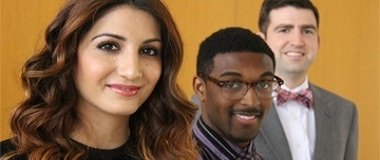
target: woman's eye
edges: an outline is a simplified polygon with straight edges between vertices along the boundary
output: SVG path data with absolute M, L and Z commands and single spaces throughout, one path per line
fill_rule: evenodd
M 142 54 L 150 56 L 154 56 L 159 55 L 159 53 L 158 49 L 152 48 L 144 48 L 139 52 Z
M 119 50 L 119 47 L 116 43 L 112 42 L 104 42 L 100 43 L 97 47 L 97 48 L 107 52 L 115 52 Z

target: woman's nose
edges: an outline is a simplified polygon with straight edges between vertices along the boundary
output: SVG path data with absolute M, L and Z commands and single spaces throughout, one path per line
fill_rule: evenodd
M 131 81 L 141 78 L 143 75 L 140 65 L 140 58 L 137 50 L 127 50 L 119 55 L 117 61 L 117 71 L 118 75 L 122 76 L 122 77 L 127 79 Z

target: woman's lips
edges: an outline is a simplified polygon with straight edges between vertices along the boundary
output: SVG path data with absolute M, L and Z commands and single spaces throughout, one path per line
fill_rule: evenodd
M 122 96 L 127 97 L 131 97 L 137 94 L 139 90 L 141 87 L 133 85 L 129 85 L 115 84 L 110 84 L 106 86 L 108 87 L 114 92 Z

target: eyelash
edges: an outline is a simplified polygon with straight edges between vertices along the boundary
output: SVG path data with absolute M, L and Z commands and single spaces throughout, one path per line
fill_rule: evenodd
M 105 41 L 100 43 L 97 45 L 97 48 L 103 51 L 108 52 L 116 52 L 120 50 L 120 49 L 119 45 L 115 42 L 109 41 Z M 110 47 L 112 48 L 109 48 Z
M 307 34 L 314 34 L 314 30 L 309 29 L 307 30 L 303 31 Z
M 147 46 L 149 47 L 144 47 L 141 49 L 140 49 L 139 53 L 149 56 L 156 56 L 160 55 L 160 50 L 155 47 L 153 47 Z
M 229 80 L 225 81 L 223 81 L 221 82 L 225 84 L 222 86 L 227 87 L 234 85 L 232 84 L 240 83 L 244 83 L 243 81 Z M 263 85 L 267 85 L 272 81 L 270 80 L 260 80 L 256 82 L 256 86 L 258 84 Z
M 120 49 L 120 47 L 118 43 L 111 41 L 104 41 L 100 43 L 96 46 L 96 47 L 101 50 L 105 52 L 114 53 L 119 51 Z M 139 51 L 139 53 L 144 55 L 151 56 L 156 56 L 160 55 L 160 49 L 155 48 L 157 47 L 145 46 L 147 47 L 142 47 Z
M 277 32 L 285 33 L 289 32 L 289 29 L 285 28 L 281 29 Z
M 304 32 L 302 33 L 309 34 L 314 34 L 314 31 L 311 29 L 306 29 L 302 31 Z M 279 29 L 278 32 L 283 33 L 288 33 L 290 29 L 286 28 L 282 28 L 284 29 Z

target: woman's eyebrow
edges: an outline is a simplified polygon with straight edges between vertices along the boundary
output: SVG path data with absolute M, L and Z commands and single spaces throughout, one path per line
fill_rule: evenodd
M 105 36 L 110 37 L 117 38 L 115 39 L 123 40 L 124 41 L 128 39 L 124 37 L 116 34 L 108 33 L 102 33 L 100 34 L 95 36 L 90 40 L 92 41 L 97 38 Z

